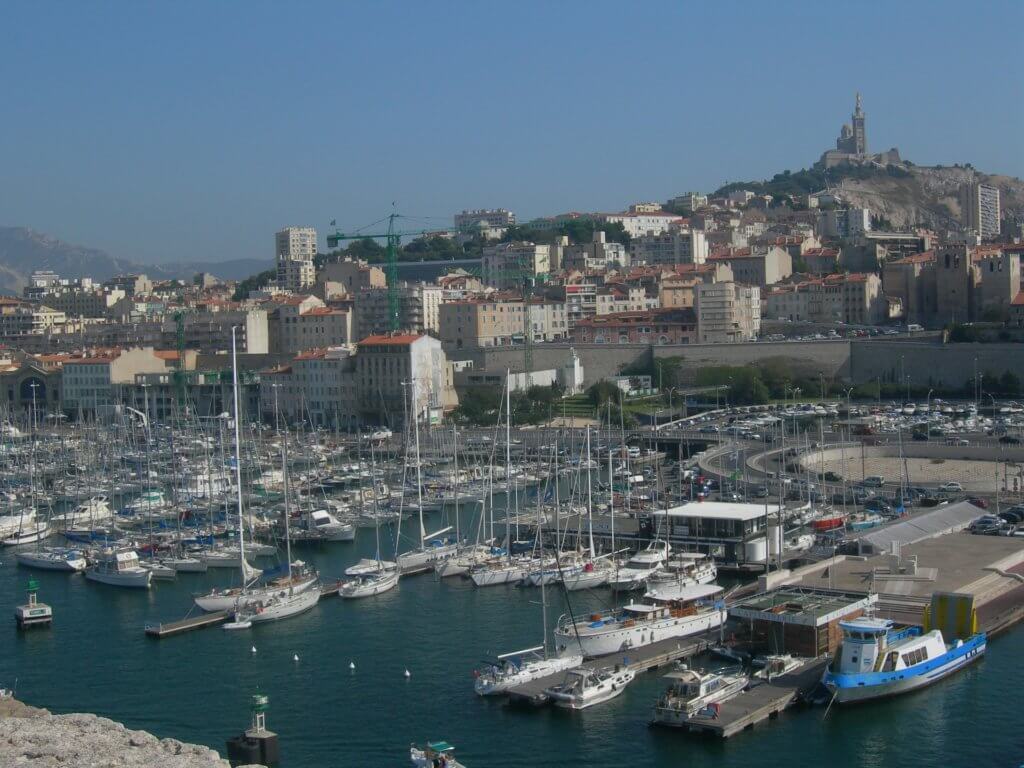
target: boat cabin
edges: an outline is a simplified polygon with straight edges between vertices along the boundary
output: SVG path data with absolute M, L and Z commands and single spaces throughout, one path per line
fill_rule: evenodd
M 892 620 L 863 617 L 839 624 L 844 636 L 839 651 L 832 664 L 832 670 L 839 674 L 858 674 L 874 672 L 890 672 L 910 668 L 946 653 L 947 649 L 940 632 L 936 630 L 922 635 L 917 627 L 895 630 Z

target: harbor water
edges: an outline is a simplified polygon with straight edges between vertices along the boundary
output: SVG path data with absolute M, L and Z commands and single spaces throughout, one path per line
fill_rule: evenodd
M 159 641 L 143 635 L 146 622 L 180 619 L 191 607 L 191 594 L 231 581 L 231 571 L 179 575 L 176 582 L 156 582 L 149 592 L 113 588 L 61 573 L 35 572 L 41 600 L 55 608 L 53 629 L 17 633 L 10 611 L 22 601 L 30 572 L 16 565 L 13 550 L 0 551 L 0 594 L 4 595 L 9 624 L 0 634 L 0 686 L 16 687 L 19 699 L 57 712 L 92 712 L 159 735 L 208 745 L 223 752 L 225 740 L 248 725 L 249 697 L 256 692 L 270 695 L 269 727 L 280 735 L 283 768 L 327 768 L 331 766 L 406 766 L 409 743 L 443 738 L 457 745 L 459 759 L 471 768 L 561 766 L 679 766 L 716 768 L 807 765 L 854 766 L 1009 766 L 1024 761 L 1024 736 L 1017 715 L 1023 681 L 1024 631 L 1014 630 L 994 640 L 984 661 L 944 682 L 914 695 L 851 709 L 799 708 L 723 743 L 648 726 L 662 683 L 658 672 L 643 674 L 618 699 L 582 712 L 511 707 L 502 700 L 481 700 L 472 692 L 472 671 L 483 656 L 536 645 L 541 635 L 540 590 L 508 587 L 477 588 L 462 579 L 435 580 L 430 574 L 403 578 L 396 590 L 361 601 L 324 598 L 312 611 L 290 620 L 230 633 L 215 626 Z M 373 529 L 360 529 L 357 541 L 296 550 L 296 556 L 316 564 L 326 581 L 360 558 L 374 554 Z M 605 591 L 590 596 L 571 593 L 574 610 L 610 605 L 612 595 Z M 551 622 L 567 609 L 558 590 L 548 589 Z

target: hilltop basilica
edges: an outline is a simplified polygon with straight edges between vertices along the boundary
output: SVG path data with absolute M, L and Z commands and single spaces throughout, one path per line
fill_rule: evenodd
M 866 128 L 866 117 L 862 107 L 861 95 L 857 92 L 854 112 L 850 122 L 843 125 L 838 136 L 835 149 L 824 152 L 818 163 L 819 167 L 830 168 L 838 165 L 874 163 L 884 165 L 901 163 L 898 148 L 892 148 L 886 152 L 869 155 L 867 151 Z

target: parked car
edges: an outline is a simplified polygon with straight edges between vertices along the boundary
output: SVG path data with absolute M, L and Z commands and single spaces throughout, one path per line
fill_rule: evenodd
M 877 497 L 870 499 L 865 503 L 864 508 L 868 511 L 882 514 L 892 512 L 892 507 L 890 503 L 880 497 Z
M 979 497 L 968 497 L 967 501 L 973 505 L 982 509 L 987 509 L 989 505 L 987 501 L 983 498 Z
M 1022 441 L 1019 437 L 1012 435 L 1003 435 L 997 439 L 999 443 L 1004 444 L 1020 445 Z
M 958 482 L 952 481 L 950 482 L 944 483 L 939 486 L 939 490 L 945 493 L 959 493 L 963 492 L 963 486 Z
M 1005 520 L 999 517 L 990 515 L 984 515 L 972 521 L 968 529 L 971 533 L 981 535 L 993 535 L 1006 525 Z
M 867 487 L 872 487 L 879 488 L 883 486 L 885 481 L 883 476 L 873 475 L 864 478 L 862 484 Z
M 1016 525 L 1024 522 L 1024 512 L 1019 512 L 1009 510 L 999 513 L 998 517 L 1008 523 Z

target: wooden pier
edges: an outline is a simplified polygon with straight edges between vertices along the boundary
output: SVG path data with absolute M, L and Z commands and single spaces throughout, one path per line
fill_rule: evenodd
M 146 623 L 145 628 L 145 635 L 159 639 L 180 634 L 197 629 L 220 624 L 226 621 L 230 615 L 228 611 L 217 611 L 166 623 Z
M 344 582 L 340 579 L 330 584 L 324 585 L 321 586 L 321 598 L 338 596 L 341 587 Z
M 643 647 L 620 653 L 594 658 L 583 663 L 582 667 L 596 669 L 619 665 L 638 673 L 653 670 L 678 660 L 694 656 L 706 650 L 717 641 L 717 637 L 702 636 L 695 638 L 673 638 L 660 641 Z M 511 702 L 540 706 L 548 702 L 548 698 L 543 690 L 563 681 L 566 672 L 560 672 L 514 687 L 507 692 Z
M 752 728 L 759 723 L 776 716 L 818 685 L 826 662 L 822 659 L 810 661 L 802 667 L 768 682 L 763 682 L 720 704 L 715 714 L 701 712 L 696 714 L 680 726 L 671 726 L 683 731 L 709 735 L 725 739 Z

